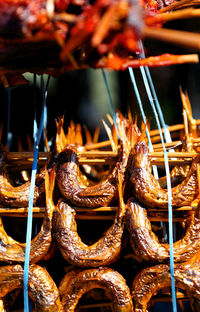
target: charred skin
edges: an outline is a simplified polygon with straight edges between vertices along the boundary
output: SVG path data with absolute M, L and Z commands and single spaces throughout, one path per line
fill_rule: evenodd
M 171 278 L 170 269 L 169 265 L 156 265 L 156 266 L 148 268 L 143 269 L 136 277 L 133 283 L 132 290 L 132 295 L 135 308 L 134 312 L 148 312 L 147 306 L 152 296 L 156 294 L 160 289 L 171 286 Z M 184 264 L 175 264 L 174 269 L 174 274 L 176 287 L 178 287 L 186 291 L 189 297 L 196 298 L 199 300 L 200 292 L 200 267 L 198 263 L 186 263 Z
M 46 185 L 46 203 L 45 216 L 41 228 L 40 232 L 31 240 L 30 255 L 30 262 L 35 263 L 42 259 L 48 252 L 52 241 L 52 237 L 51 233 L 52 227 L 52 220 L 54 208 L 53 199 L 53 193 L 55 177 L 55 170 L 52 170 L 50 174 L 51 179 L 51 183 L 49 185 L 48 175 L 46 171 L 45 181 Z M 3 225 L 2 219 L 0 217 L 0 260 L 5 262 L 10 261 L 24 262 L 25 256 L 26 243 L 21 243 L 11 238 L 6 232 Z
M 29 284 L 28 282 L 29 290 L 29 295 L 35 304 L 36 308 L 36 311 L 47 312 L 61 312 L 63 311 L 59 296 L 59 292 L 54 282 L 48 273 L 45 269 L 37 265 L 30 265 L 29 270 Z M 5 266 L 0 268 L 0 297 L 1 299 L 7 295 L 10 292 L 15 289 L 23 288 L 23 276 L 24 272 L 21 265 L 15 265 L 11 266 Z
M 139 261 L 145 260 L 146 261 L 151 261 L 162 262 L 169 259 L 170 255 L 170 248 L 169 244 L 164 244 L 159 242 L 158 238 L 153 232 L 151 228 L 151 224 L 148 218 L 147 214 L 147 210 L 139 205 L 134 199 L 130 199 L 127 206 L 126 215 L 126 224 L 129 231 L 131 245 Z M 173 254 L 175 262 L 185 262 L 192 258 L 197 252 L 200 248 L 200 206 L 198 206 L 192 216 L 188 217 L 189 225 L 185 234 L 184 237 L 173 244 Z
M 150 163 L 148 157 L 148 148 L 144 142 L 138 142 L 132 151 L 131 156 L 132 160 L 130 168 L 130 182 L 132 189 L 133 195 L 142 203 L 146 206 L 153 208 L 155 207 L 160 208 L 168 208 L 168 193 L 166 189 L 162 189 L 159 183 L 151 173 L 150 168 Z M 198 190 L 197 167 L 200 161 L 200 155 L 197 155 L 193 160 L 190 169 L 186 178 L 179 184 L 175 187 L 172 188 L 172 205 L 175 207 L 179 207 L 183 206 L 190 205 L 193 200 L 197 197 L 199 192 Z
M 122 213 L 119 207 L 115 218 L 114 223 L 98 241 L 92 245 L 87 245 L 83 243 L 77 232 L 77 227 L 75 219 L 75 210 L 70 207 L 67 203 L 62 200 L 60 200 L 57 206 L 57 215 L 55 232 L 55 236 L 62 254 L 65 259 L 74 265 L 84 267 L 96 267 L 102 265 L 108 265 L 114 262 L 118 259 L 121 249 L 123 231 L 124 227 L 124 210 Z
M 61 301 L 63 306 L 64 311 L 74 312 L 80 298 L 87 292 L 95 288 L 101 288 L 109 291 L 112 297 L 113 305 L 113 311 L 118 312 L 132 312 L 133 310 L 132 300 L 130 295 L 130 291 L 123 277 L 117 272 L 109 268 L 104 268 L 100 267 L 98 268 L 85 270 L 79 272 L 75 271 L 75 274 L 69 272 L 70 276 L 67 274 L 61 282 L 59 288 L 61 297 Z
M 69 145 L 59 154 L 57 164 L 57 176 L 56 174 L 57 181 L 61 194 L 73 204 L 77 206 L 82 206 L 94 208 L 97 207 L 110 205 L 114 201 L 118 198 L 118 170 L 124 175 L 127 163 L 127 157 L 125 151 L 120 152 L 120 158 L 112 172 L 107 178 L 107 179 L 99 183 L 94 186 L 84 188 L 79 182 L 79 170 L 78 163 L 77 148 L 73 145 Z

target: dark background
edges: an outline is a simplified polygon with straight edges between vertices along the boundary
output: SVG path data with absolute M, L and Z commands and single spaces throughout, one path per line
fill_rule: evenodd
M 70 120 L 84 124 L 93 132 L 96 126 L 101 126 L 101 140 L 106 137 L 101 120 L 106 114 L 111 112 L 108 97 L 101 70 L 91 70 L 70 71 L 56 79 L 51 79 L 48 91 L 47 104 L 48 116 L 47 131 L 48 139 L 54 140 L 56 132 L 55 119 L 60 116 L 65 116 L 65 124 L 66 130 Z M 27 79 L 31 82 L 25 86 L 11 88 L 9 91 L 2 86 L 0 86 L 1 110 L 0 120 L 3 126 L 3 134 L 2 141 L 5 146 L 7 139 L 7 131 L 9 130 L 12 134 L 12 142 L 10 148 L 11 151 L 17 151 L 19 139 L 25 151 L 28 147 L 27 140 L 27 134 L 32 138 L 33 132 L 33 122 L 35 111 L 37 120 L 39 123 L 42 105 L 42 91 L 40 87 L 40 77 L 37 78 L 37 86 L 33 86 L 33 74 L 26 74 Z M 155 68 L 150 69 L 159 101 L 163 111 L 166 123 L 170 125 L 178 123 L 182 123 L 182 107 L 180 96 L 179 87 L 188 92 L 192 105 L 194 118 L 200 118 L 199 99 L 200 101 L 200 64 L 185 64 L 183 65 Z M 126 115 L 129 106 L 134 116 L 138 115 L 138 120 L 142 120 L 138 107 L 133 88 L 129 76 L 128 71 L 122 72 L 116 72 L 106 71 L 110 87 L 114 105 Z M 165 52 L 180 54 L 199 52 L 173 46 L 159 42 L 149 40 L 144 42 L 146 55 L 157 55 Z M 157 128 L 146 94 L 139 69 L 135 69 L 135 73 L 145 112 L 152 128 Z M 124 262 L 120 262 L 113 267 L 118 270 L 126 277 L 130 287 L 133 279 L 132 273 L 135 268 L 140 269 L 143 267 L 131 259 Z M 55 271 L 55 259 L 45 264 L 51 273 L 53 278 L 58 282 L 64 273 L 65 262 L 58 253 L 56 260 L 58 265 Z M 197 20 L 193 21 L 189 20 L 183 23 L 174 23 L 167 26 L 179 29 L 184 29 L 198 31 L 199 27 Z M 167 303 L 161 304 L 155 306 L 154 311 L 171 311 L 171 305 Z M 11 96 L 10 107 L 10 114 L 8 114 L 8 92 Z M 24 239 L 26 227 L 19 222 L 20 228 L 24 227 Z M 85 223 L 82 225 L 84 234 Z M 185 310 L 189 311 L 188 305 Z M 59 271 L 58 267 L 63 269 Z M 8 229 L 12 227 L 8 225 Z M 12 237 L 12 230 L 10 234 Z

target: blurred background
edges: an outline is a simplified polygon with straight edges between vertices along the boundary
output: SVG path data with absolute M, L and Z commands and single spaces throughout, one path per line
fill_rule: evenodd
M 101 70 L 88 69 L 69 72 L 57 78 L 51 78 L 48 89 L 47 104 L 47 133 L 49 139 L 55 136 L 56 130 L 55 123 L 55 119 L 60 116 L 65 116 L 65 121 L 66 127 L 70 120 L 84 124 L 92 131 L 98 126 L 101 126 L 100 138 L 104 138 L 105 134 L 101 121 L 107 113 L 111 113 L 108 95 Z M 2 140 L 5 144 L 7 140 L 7 132 L 12 133 L 12 143 L 9 148 L 16 151 L 19 138 L 25 150 L 27 142 L 27 134 L 32 138 L 33 134 L 33 121 L 35 116 L 38 123 L 40 118 L 42 103 L 42 92 L 40 84 L 40 76 L 37 77 L 37 83 L 36 88 L 33 83 L 33 74 L 27 73 L 25 75 L 29 82 L 26 86 L 12 87 L 9 90 L 0 85 L 1 105 L 1 112 L 0 121 L 3 126 L 3 135 Z M 200 64 L 185 64 L 162 67 L 150 68 L 150 70 L 156 91 L 165 119 L 166 124 L 170 125 L 182 122 L 182 113 L 179 87 L 188 92 L 192 107 L 194 118 L 200 118 L 199 106 L 200 92 L 199 88 L 200 82 Z M 126 115 L 129 106 L 134 116 L 138 116 L 139 121 L 141 118 L 138 105 L 128 71 L 120 72 L 106 70 L 106 73 L 114 106 Z M 184 54 L 199 52 L 152 40 L 146 40 L 144 43 L 145 52 L 147 56 L 165 53 Z M 145 112 L 152 129 L 156 127 L 155 120 L 151 110 L 144 86 L 141 74 L 139 69 L 134 69 L 136 79 Z M 198 19 L 175 23 L 168 23 L 165 27 L 198 32 L 200 28 Z M 44 80 L 47 81 L 47 75 L 44 75 Z

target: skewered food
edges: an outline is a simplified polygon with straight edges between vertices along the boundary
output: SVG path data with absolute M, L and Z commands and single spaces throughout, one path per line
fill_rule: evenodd
M 35 304 L 37 310 L 42 312 L 46 311 L 51 312 L 63 312 L 62 306 L 60 301 L 59 292 L 56 285 L 46 270 L 40 266 L 31 264 L 29 268 L 29 294 L 31 298 Z M 4 266 L 0 268 L 0 298 L 3 299 L 8 293 L 17 288 L 23 288 L 23 269 L 21 265 L 12 265 L 8 266 Z
M 1 152 L 0 167 L 0 204 L 9 207 L 28 207 L 30 188 L 30 181 L 27 182 L 21 185 L 16 187 L 12 185 L 8 178 L 4 167 L 5 165 L 5 153 Z M 44 200 L 45 189 L 44 186 L 44 170 L 43 170 L 38 174 L 37 174 L 35 187 L 34 192 L 33 204 L 35 205 L 38 202 L 40 202 Z
M 33 238 L 31 242 L 30 255 L 30 262 L 35 263 L 42 259 L 47 253 L 51 244 L 52 236 L 51 237 L 52 221 L 53 213 L 54 209 L 53 200 L 53 193 L 55 177 L 55 170 L 52 170 L 50 174 L 50 179 L 48 176 L 47 170 L 45 176 L 46 200 L 46 210 L 45 215 L 41 229 L 39 233 Z M 11 238 L 6 232 L 3 225 L 2 219 L 0 217 L 0 261 L 12 261 L 23 262 L 25 257 L 25 253 L 26 245 L 25 243 L 21 243 Z
M 156 29 L 166 20 L 162 18 L 158 21 L 153 18 L 159 14 L 158 10 L 163 4 L 167 5 L 173 1 L 158 1 L 158 6 L 156 1 L 146 1 L 147 5 L 138 0 L 129 1 L 125 0 L 115 1 L 111 0 L 107 1 L 97 0 L 93 2 L 84 0 L 80 1 L 29 0 L 0 0 L 0 39 L 1 45 L 0 50 L 1 54 L 0 65 L 1 80 L 7 80 L 6 75 L 26 72 L 47 73 L 55 75 L 63 73 L 67 70 L 91 67 L 95 68 L 104 67 L 108 67 L 116 69 L 126 69 L 128 66 L 137 67 L 141 65 L 158 66 L 187 62 L 197 62 L 199 57 L 191 58 L 166 54 L 159 57 L 152 57 L 146 60 L 137 59 L 138 45 L 138 40 L 143 37 L 152 35 L 150 30 L 154 25 Z M 146 23 L 148 26 L 148 32 L 145 26 Z
M 63 279 L 60 284 L 59 289 L 64 310 L 70 312 L 75 311 L 79 299 L 87 292 L 95 288 L 100 288 L 104 289 L 109 292 L 112 297 L 113 305 L 113 310 L 117 312 L 133 312 L 132 300 L 130 295 L 130 291 L 123 277 L 117 272 L 112 269 L 99 267 L 99 268 L 83 270 L 81 271 L 74 271 L 67 273 Z
M 117 211 L 114 223 L 104 234 L 102 238 L 95 243 L 89 246 L 83 243 L 77 232 L 77 227 L 75 219 L 75 210 L 70 207 L 64 200 L 60 200 L 57 206 L 57 216 L 55 232 L 55 236 L 62 254 L 65 259 L 74 265 L 88 267 L 96 267 L 102 265 L 108 265 L 112 263 L 118 259 L 121 249 L 122 237 L 124 225 L 125 204 L 123 203 L 122 192 L 122 182 L 119 182 L 119 194 L 120 200 L 119 207 Z
M 133 283 L 132 292 L 133 300 L 135 308 L 135 312 L 148 312 L 148 304 L 152 296 L 156 294 L 159 290 L 166 287 L 170 287 L 171 283 L 171 278 L 170 269 L 169 265 L 156 265 L 156 266 L 143 269 L 136 277 Z M 174 269 L 174 274 L 176 286 L 186 291 L 189 298 L 195 298 L 199 301 L 200 287 L 200 269 L 198 261 L 193 263 L 175 264 Z
M 135 146 L 130 154 L 131 159 L 130 162 L 130 182 L 134 196 L 142 203 L 148 207 L 167 208 L 168 206 L 168 194 L 166 189 L 162 189 L 159 183 L 151 173 L 150 168 L 150 164 L 148 156 L 148 149 L 145 142 L 138 142 Z M 172 205 L 175 207 L 190 205 L 193 200 L 197 197 L 199 192 L 198 188 L 197 169 L 200 159 L 200 155 L 197 155 L 193 160 L 190 169 L 186 178 L 179 184 L 172 189 Z
M 148 218 L 147 214 L 147 210 L 139 205 L 135 199 L 130 199 L 127 204 L 126 217 L 126 224 L 129 231 L 131 245 L 137 257 L 138 261 L 151 261 L 162 262 L 169 259 L 170 253 L 170 248 L 169 244 L 165 243 L 160 243 L 157 236 L 154 233 L 151 228 L 151 224 Z M 175 262 L 184 262 L 192 258 L 196 254 L 200 247 L 200 207 L 199 204 L 195 211 L 188 219 L 188 224 L 187 230 L 183 238 L 179 240 L 173 244 L 173 254 Z
M 128 158 L 125 150 L 122 144 L 119 154 L 119 159 L 111 174 L 103 181 L 93 186 L 88 187 L 84 187 L 79 181 L 79 171 L 78 162 L 77 147 L 72 145 L 68 145 L 57 157 L 56 176 L 57 181 L 61 194 L 73 204 L 77 206 L 84 206 L 94 208 L 94 207 L 105 206 L 109 205 L 113 202 L 118 199 L 118 185 L 119 171 L 122 176 L 123 181 Z

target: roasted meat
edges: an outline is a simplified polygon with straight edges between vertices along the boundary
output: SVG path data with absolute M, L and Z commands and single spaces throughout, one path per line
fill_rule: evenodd
M 60 200 L 57 206 L 57 217 L 55 229 L 55 236 L 62 254 L 65 259 L 74 265 L 85 267 L 96 267 L 102 265 L 108 265 L 112 263 L 118 259 L 121 249 L 123 229 L 124 227 L 124 216 L 126 207 L 123 202 L 122 196 L 121 194 L 120 199 L 119 207 L 117 211 L 114 223 L 104 234 L 102 238 L 95 243 L 89 246 L 83 243 L 77 232 L 77 227 L 75 219 L 75 210 L 70 207 L 64 200 Z
M 132 192 L 135 197 L 147 207 L 168 208 L 168 192 L 166 189 L 162 189 L 159 183 L 155 178 L 151 172 L 149 159 L 148 154 L 148 148 L 144 142 L 138 142 L 135 146 L 130 154 L 131 159 L 130 162 L 130 183 L 132 188 Z M 200 155 L 197 155 L 193 160 L 189 171 L 186 178 L 182 182 L 176 186 L 172 188 L 172 205 L 175 207 L 190 205 L 193 200 L 196 199 L 199 193 L 198 185 L 197 172 L 197 167 L 200 161 Z
M 113 311 L 120 312 L 133 312 L 132 300 L 130 295 L 130 291 L 123 277 L 117 272 L 112 269 L 99 267 L 99 268 L 83 270 L 81 271 L 75 271 L 67 273 L 61 282 L 59 288 L 60 293 L 64 311 L 74 312 L 80 298 L 87 292 L 95 288 L 100 288 L 104 289 L 109 292 L 112 297 L 113 307 Z
M 156 265 L 156 266 L 143 269 L 136 277 L 133 283 L 132 292 L 133 300 L 135 308 L 135 312 L 148 312 L 148 304 L 152 296 L 157 294 L 160 289 L 171 286 L 171 278 L 170 269 L 169 265 Z M 174 274 L 176 287 L 183 289 L 188 294 L 189 298 L 195 298 L 199 301 L 200 289 L 200 267 L 198 262 L 194 263 L 175 264 L 174 270 Z
M 110 175 L 103 181 L 93 186 L 89 187 L 83 187 L 79 181 L 79 171 L 77 150 L 76 146 L 72 145 L 68 145 L 58 156 L 57 161 L 57 172 L 56 177 L 59 188 L 62 195 L 73 204 L 77 206 L 82 206 L 94 208 L 94 207 L 107 206 L 114 202 L 114 201 L 118 199 L 118 171 L 122 175 L 122 179 L 124 179 L 124 175 L 127 163 L 128 158 L 125 150 L 123 146 L 119 152 L 119 159 L 115 167 Z
M 157 236 L 154 233 L 151 228 L 151 224 L 148 218 L 147 210 L 139 205 L 136 200 L 130 199 L 127 204 L 126 217 L 126 224 L 129 231 L 131 245 L 139 261 L 145 260 L 146 261 L 151 261 L 162 262 L 169 259 L 170 253 L 170 248 L 169 244 L 165 243 L 160 243 Z M 197 252 L 200 248 L 200 206 L 198 206 L 191 216 L 188 217 L 188 225 L 187 230 L 183 238 L 179 240 L 173 244 L 173 253 L 175 262 L 184 262 L 192 258 Z
M 19 186 L 13 186 L 9 179 L 5 169 L 5 160 L 6 156 L 4 152 L 1 152 L 0 157 L 0 204 L 1 206 L 12 207 L 27 207 L 29 202 L 30 185 L 30 181 L 27 182 Z M 35 185 L 34 194 L 33 204 L 35 204 L 45 200 L 45 182 L 44 184 L 45 176 L 45 172 L 46 171 L 42 170 L 41 171 L 36 177 L 36 181 Z
M 28 282 L 29 290 L 29 294 L 31 298 L 35 304 L 37 311 L 46 312 L 63 312 L 62 306 L 60 301 L 59 292 L 56 285 L 46 270 L 40 266 L 33 264 L 29 268 L 29 284 Z M 23 288 L 23 276 L 24 272 L 21 265 L 11 265 L 9 266 L 4 266 L 0 268 L 0 298 L 3 299 L 8 293 L 17 288 Z
M 46 170 L 45 176 L 46 198 L 46 206 L 45 215 L 41 229 L 39 233 L 33 238 L 31 242 L 30 257 L 30 262 L 35 263 L 42 259 L 47 253 L 51 244 L 52 238 L 51 232 L 52 226 L 52 220 L 54 208 L 53 199 L 53 195 L 55 176 L 55 170 L 52 170 L 50 174 L 50 180 Z M 26 245 L 25 243 L 21 243 L 11 238 L 6 232 L 3 225 L 2 219 L 0 217 L 0 261 L 13 261 L 22 262 L 24 261 Z

